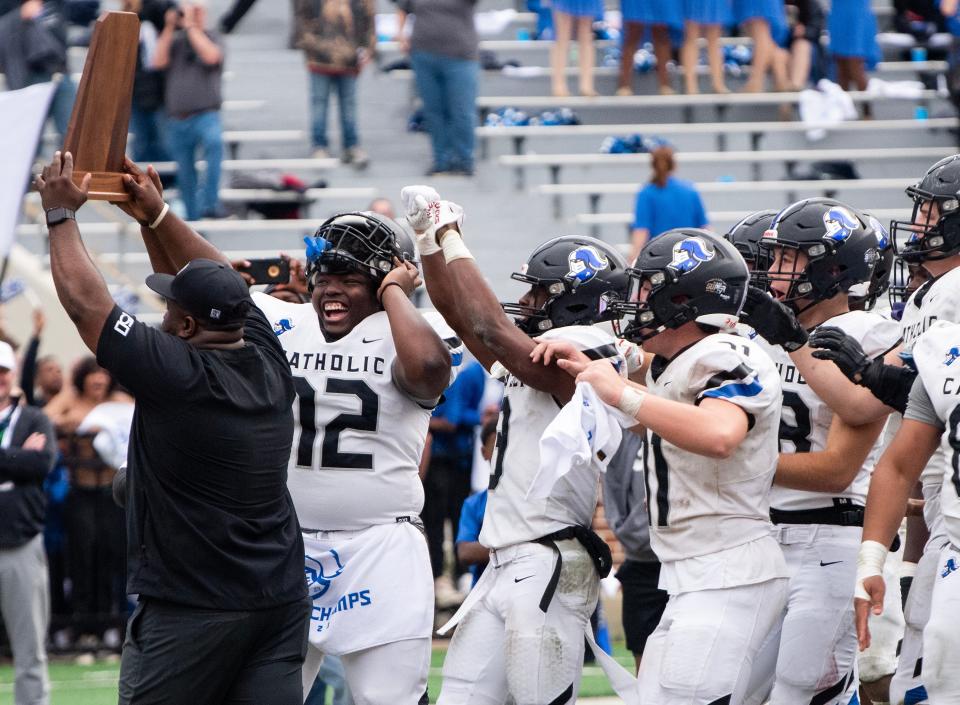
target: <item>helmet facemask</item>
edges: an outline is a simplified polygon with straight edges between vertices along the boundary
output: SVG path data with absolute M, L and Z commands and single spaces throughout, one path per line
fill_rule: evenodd
M 349 213 L 328 219 L 312 237 L 305 237 L 307 262 L 306 273 L 308 287 L 312 290 L 317 274 L 341 274 L 353 271 L 365 274 L 380 282 L 394 267 L 394 258 L 398 257 L 394 231 L 379 219 L 360 213 Z
M 913 185 L 906 190 L 914 204 L 910 221 L 891 221 L 890 229 L 896 254 L 908 263 L 922 262 L 929 260 L 939 260 L 960 253 L 960 200 L 957 196 L 947 197 L 940 196 Z M 936 206 L 936 216 L 931 212 Z

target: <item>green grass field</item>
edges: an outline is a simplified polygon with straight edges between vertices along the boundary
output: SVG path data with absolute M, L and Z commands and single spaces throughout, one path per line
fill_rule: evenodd
M 119 664 L 98 664 L 91 666 L 80 666 L 69 663 L 52 663 L 49 670 L 52 687 L 51 705 L 114 705 L 117 701 L 117 679 L 119 671 Z M 596 697 L 613 695 L 606 677 L 597 665 L 586 665 L 584 671 L 579 697 Z M 433 653 L 429 683 L 430 702 L 434 702 L 439 692 L 441 676 L 441 669 L 446 652 L 446 646 L 436 647 Z M 13 689 L 13 668 L 8 662 L 0 666 L 0 702 L 11 702 Z M 614 648 L 617 659 L 629 669 L 633 666 L 633 658 L 621 644 Z

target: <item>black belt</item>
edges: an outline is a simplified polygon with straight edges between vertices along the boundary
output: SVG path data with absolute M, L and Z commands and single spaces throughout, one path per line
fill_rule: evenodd
M 605 578 L 610 572 L 612 565 L 612 554 L 610 548 L 602 538 L 590 529 L 582 526 L 569 526 L 533 541 L 550 547 L 555 551 L 557 560 L 553 572 L 542 597 L 539 606 L 542 612 L 546 613 L 558 584 L 562 568 L 562 556 L 555 542 L 563 540 L 578 540 L 590 556 L 600 577 Z
M 788 511 L 771 508 L 770 513 L 771 520 L 775 525 L 786 524 L 819 524 L 841 526 L 863 526 L 864 510 L 862 506 L 850 504 L 842 504 L 836 506 L 805 510 L 794 510 Z

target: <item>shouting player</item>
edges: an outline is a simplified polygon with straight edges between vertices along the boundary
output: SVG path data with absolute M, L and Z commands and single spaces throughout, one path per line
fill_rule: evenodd
M 411 225 L 418 233 L 418 243 L 431 300 L 479 361 L 506 383 L 480 543 L 490 549 L 490 565 L 452 622 L 460 621 L 445 660 L 439 703 L 444 705 L 505 703 L 566 705 L 576 699 L 583 661 L 584 635 L 599 595 L 599 573 L 610 571 L 609 548 L 589 529 L 598 498 L 599 461 L 594 461 L 565 475 L 545 498 L 527 496 L 539 467 L 539 444 L 543 432 L 574 393 L 574 380 L 558 367 L 535 363 L 530 356 L 536 345 L 532 337 L 565 340 L 591 357 L 623 363 L 610 333 L 590 324 L 613 318 L 610 305 L 624 296 L 627 282 L 625 259 L 605 243 L 590 238 L 560 237 L 539 246 L 514 278 L 530 286 L 518 303 L 500 306 L 466 246 L 458 225 L 448 225 L 440 215 L 447 206 L 429 187 L 406 187 L 402 195 Z M 515 322 L 504 314 L 504 309 L 516 316 Z

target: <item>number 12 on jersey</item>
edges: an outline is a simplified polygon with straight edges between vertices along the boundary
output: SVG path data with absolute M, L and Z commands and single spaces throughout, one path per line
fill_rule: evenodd
M 345 430 L 376 432 L 378 428 L 379 397 L 363 380 L 327 378 L 323 395 L 353 395 L 360 400 L 360 413 L 342 412 L 324 426 L 319 467 L 325 469 L 373 470 L 373 455 L 368 453 L 340 452 L 339 447 L 341 433 Z M 294 377 L 301 431 L 297 452 L 297 466 L 305 468 L 316 467 L 312 457 L 317 433 L 317 390 L 304 377 Z

